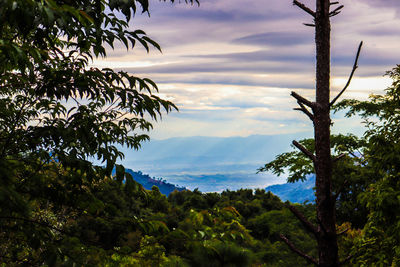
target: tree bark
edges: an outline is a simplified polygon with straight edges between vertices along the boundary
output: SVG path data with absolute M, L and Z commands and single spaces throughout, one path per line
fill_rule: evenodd
M 332 163 L 330 145 L 330 127 L 331 123 L 330 116 L 330 32 L 331 28 L 330 23 L 330 0 L 316 0 L 315 27 L 316 59 L 316 103 L 313 109 L 314 117 L 314 126 L 315 148 L 316 153 L 314 165 L 316 176 L 316 203 L 317 209 L 318 231 L 317 239 L 319 255 L 318 265 L 322 267 L 329 266 L 339 266 L 338 251 L 336 231 L 335 201 L 332 195 Z

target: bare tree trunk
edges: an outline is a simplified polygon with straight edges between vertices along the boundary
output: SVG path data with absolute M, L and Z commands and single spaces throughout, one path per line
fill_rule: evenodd
M 297 101 L 300 107 L 294 109 L 301 111 L 308 116 L 314 125 L 315 149 L 315 155 L 309 151 L 298 142 L 293 141 L 293 145 L 305 154 L 309 159 L 313 161 L 316 177 L 316 199 L 317 219 L 318 225 L 314 226 L 310 221 L 293 206 L 288 206 L 292 212 L 302 223 L 307 230 L 314 234 L 318 244 L 318 260 L 306 254 L 300 250 L 285 236 L 281 234 L 281 239 L 288 245 L 291 250 L 301 256 L 309 262 L 322 267 L 331 266 L 338 266 L 349 260 L 351 256 L 346 258 L 343 262 L 339 262 L 336 227 L 335 203 L 339 193 L 332 194 L 332 162 L 340 159 L 344 155 L 340 155 L 333 160 L 331 156 L 330 141 L 330 128 L 331 124 L 330 115 L 330 108 L 348 87 L 355 71 L 363 42 L 360 43 L 355 61 L 348 82 L 338 95 L 330 102 L 330 17 L 338 15 L 343 7 L 342 4 L 331 11 L 331 6 L 340 4 L 337 2 L 330 2 L 330 0 L 316 0 L 316 12 L 297 0 L 293 0 L 293 4 L 297 6 L 314 18 L 314 24 L 304 24 L 315 28 L 316 58 L 316 101 L 312 102 L 294 92 L 290 93 Z
M 314 113 L 314 125 L 315 147 L 316 154 L 314 164 L 316 176 L 316 199 L 318 227 L 318 233 L 317 237 L 319 256 L 319 266 L 339 266 L 336 230 L 335 200 L 332 194 L 332 163 L 330 145 L 330 127 L 331 123 L 330 116 L 330 32 L 331 28 L 330 23 L 330 0 L 317 0 L 315 18 L 316 67 L 316 102 L 313 109 Z
M 349 78 L 345 86 L 334 99 L 330 102 L 330 17 L 338 15 L 343 7 L 342 4 L 331 11 L 331 6 L 340 4 L 337 2 L 330 2 L 330 0 L 316 0 L 316 11 L 314 11 L 302 3 L 297 0 L 293 0 L 293 4 L 312 16 L 314 20 L 313 24 L 305 23 L 306 26 L 315 27 L 316 59 L 316 101 L 312 102 L 294 92 L 290 93 L 297 101 L 299 107 L 294 109 L 304 112 L 314 124 L 315 149 L 315 155 L 308 150 L 298 142 L 293 141 L 293 145 L 306 155 L 309 159 L 313 161 L 316 177 L 316 193 L 317 227 L 312 223 L 293 206 L 287 205 L 291 211 L 300 221 L 307 230 L 314 234 L 318 244 L 318 260 L 300 250 L 284 235 L 280 235 L 282 241 L 286 243 L 291 250 L 311 263 L 317 266 L 326 267 L 340 266 L 351 259 L 351 255 L 347 257 L 341 262 L 339 261 L 337 240 L 336 225 L 335 203 L 340 191 L 333 195 L 332 188 L 332 162 L 341 159 L 344 155 L 339 155 L 333 160 L 331 156 L 330 141 L 330 128 L 331 124 L 330 115 L 330 108 L 344 92 L 348 87 L 356 69 L 363 42 L 359 45 L 355 61 Z

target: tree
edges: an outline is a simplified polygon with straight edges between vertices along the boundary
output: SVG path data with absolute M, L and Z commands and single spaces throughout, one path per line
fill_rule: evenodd
M 342 224 L 346 222 L 350 222 L 352 226 L 358 229 L 363 228 L 366 222 L 367 212 L 365 206 L 359 204 L 358 199 L 359 194 L 365 191 L 371 183 L 376 181 L 373 175 L 369 175 L 365 167 L 365 158 L 360 155 L 365 155 L 367 147 L 367 140 L 351 134 L 345 135 L 340 134 L 336 135 L 331 135 L 331 149 L 335 155 L 342 155 L 340 161 L 333 164 L 332 177 L 332 191 L 341 193 L 337 195 L 336 204 L 336 210 L 337 224 Z M 299 151 L 292 151 L 278 155 L 275 159 L 264 166 L 262 170 L 270 170 L 276 175 L 288 174 L 287 181 L 292 182 L 303 180 L 309 175 L 314 173 L 313 163 L 306 155 Z M 315 144 L 313 139 L 305 139 L 298 142 L 313 154 L 315 151 Z
M 313 123 L 314 127 L 315 155 L 301 144 L 293 140 L 293 144 L 312 161 L 316 177 L 316 195 L 317 227 L 311 222 L 294 207 L 289 207 L 293 213 L 316 238 L 318 245 L 318 260 L 304 253 L 295 247 L 293 243 L 284 236 L 282 236 L 282 240 L 295 252 L 317 266 L 336 266 L 340 265 L 338 254 L 338 250 L 336 228 L 336 201 L 337 197 L 332 190 L 332 166 L 333 162 L 341 158 L 332 158 L 331 152 L 330 133 L 330 128 L 331 124 L 330 113 L 331 108 L 348 86 L 355 71 L 362 43 L 360 44 L 355 62 L 348 82 L 341 92 L 331 102 L 330 97 L 330 34 L 331 28 L 330 21 L 330 17 L 338 15 L 343 7 L 343 4 L 335 8 L 340 2 L 332 2 L 329 0 L 316 0 L 316 12 L 296 0 L 292 3 L 313 17 L 314 23 L 305 25 L 315 27 L 316 61 L 316 101 L 314 102 L 308 100 L 294 92 L 290 93 L 297 101 L 300 107 L 295 109 L 301 111 L 307 115 Z
M 353 247 L 354 261 L 364 265 L 372 265 L 377 264 L 391 266 L 397 266 L 400 262 L 400 252 L 399 226 L 400 218 L 398 214 L 400 193 L 399 175 L 400 169 L 400 146 L 399 142 L 400 132 L 399 126 L 400 118 L 399 108 L 400 90 L 400 64 L 386 74 L 393 79 L 392 86 L 388 87 L 385 95 L 371 95 L 368 101 L 348 100 L 341 101 L 335 108 L 340 109 L 347 109 L 346 117 L 358 114 L 363 118 L 367 129 L 364 135 L 366 142 L 364 151 L 358 157 L 363 159 L 363 177 L 371 183 L 358 197 L 360 204 L 366 207 L 368 214 L 365 226 L 360 237 L 356 239 L 355 246 Z
M 341 158 L 340 165 L 334 164 L 333 173 L 334 191 L 341 191 L 336 203 L 338 219 L 338 224 L 346 225 L 342 232 L 347 248 L 352 251 L 352 263 L 359 265 L 383 265 L 391 266 L 398 265 L 400 256 L 399 252 L 400 242 L 398 235 L 400 218 L 396 212 L 399 208 L 400 187 L 399 182 L 399 124 L 399 87 L 400 67 L 398 66 L 391 71 L 387 73 L 393 80 L 392 86 L 387 89 L 385 95 L 371 95 L 368 101 L 362 101 L 351 99 L 344 100 L 334 106 L 334 110 L 345 109 L 347 118 L 356 114 L 362 117 L 367 128 L 363 137 L 336 135 L 331 136 L 331 147 L 337 154 L 344 153 L 348 154 Z M 285 169 L 289 168 L 289 181 L 295 181 L 312 172 L 311 162 L 307 161 L 304 155 L 297 152 L 289 152 L 277 156 L 275 160 L 265 165 L 265 169 L 273 170 L 278 175 L 284 173 Z M 312 152 L 314 145 L 313 140 L 307 139 L 299 142 Z M 347 223 L 351 222 L 351 229 Z
M 141 142 L 148 139 L 147 135 L 139 132 L 149 131 L 152 127 L 150 120 L 158 120 L 164 111 L 169 112 L 176 108 L 174 104 L 158 97 L 156 84 L 148 78 L 139 78 L 122 71 L 116 72 L 111 69 L 99 69 L 88 65 L 94 57 L 107 57 L 106 48 L 121 43 L 128 49 L 140 44 L 148 51 L 153 47 L 160 51 L 161 47 L 141 30 L 130 30 L 128 24 L 132 16 L 138 12 L 149 12 L 149 2 L 145 0 L 122 1 L 116 0 L 45 0 L 41 1 L 27 0 L 2 0 L 0 14 L 0 108 L 0 198 L 2 202 L 0 218 L 4 232 L 3 241 L 21 238 L 30 248 L 25 251 L 33 257 L 38 244 L 33 244 L 28 237 L 35 232 L 40 238 L 46 235 L 50 238 L 55 230 L 59 235 L 63 230 L 51 226 L 50 214 L 40 215 L 36 213 L 47 200 L 47 208 L 58 212 L 70 204 L 66 193 L 77 194 L 110 176 L 117 159 L 124 156 L 115 146 L 118 144 L 137 149 Z M 125 174 L 122 166 L 118 166 L 115 179 L 120 183 L 125 179 L 127 188 L 135 188 L 132 177 Z M 12 262 L 25 261 L 24 255 L 21 260 L 16 250 L 2 246 L 2 259 L 9 257 Z M 95 157 L 106 166 L 94 166 L 91 161 Z M 197 0 L 186 0 L 191 3 Z

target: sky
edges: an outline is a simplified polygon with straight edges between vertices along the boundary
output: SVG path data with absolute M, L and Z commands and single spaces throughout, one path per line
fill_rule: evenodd
M 311 17 L 293 5 L 291 0 L 201 0 L 200 6 L 165 2 L 154 0 L 150 2 L 150 16 L 137 14 L 130 24 L 130 30 L 142 29 L 162 46 L 162 54 L 155 49 L 148 53 L 140 47 L 128 51 L 120 45 L 113 50 L 109 49 L 107 58 L 94 60 L 94 66 L 121 69 L 139 77 L 148 77 L 157 83 L 162 97 L 173 101 L 180 110 L 164 116 L 161 122 L 156 122 L 150 136 L 155 139 L 191 136 L 217 136 L 221 137 L 236 136 L 312 133 L 312 123 L 303 113 L 293 110 L 297 104 L 290 96 L 290 92 L 294 91 L 314 101 L 315 66 L 314 29 L 302 24 L 313 22 Z M 392 82 L 383 74 L 400 63 L 400 3 L 396 0 L 342 0 L 344 7 L 342 13 L 332 18 L 332 57 L 331 98 L 344 86 L 352 68 L 359 41 L 364 41 L 357 71 L 351 85 L 342 98 L 366 99 L 370 93 L 382 93 Z M 333 132 L 348 132 L 361 133 L 362 127 L 358 119 L 345 119 L 342 113 L 332 115 L 335 121 Z M 305 0 L 305 4 L 314 9 L 315 1 Z

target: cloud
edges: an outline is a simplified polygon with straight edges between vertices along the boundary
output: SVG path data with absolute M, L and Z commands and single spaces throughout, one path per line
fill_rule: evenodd
M 314 99 L 315 68 L 314 30 L 301 24 L 312 22 L 312 18 L 287 0 L 244 1 L 238 0 L 202 0 L 200 7 L 183 4 L 172 4 L 159 1 L 151 1 L 151 16 L 138 15 L 130 23 L 132 29 L 141 28 L 162 45 L 163 53 L 152 51 L 147 55 L 142 48 L 127 52 L 122 46 L 117 45 L 114 51 L 110 50 L 107 60 L 97 60 L 93 63 L 98 66 L 111 66 L 118 70 L 123 70 L 141 77 L 149 77 L 159 84 L 161 95 L 177 103 L 181 111 L 170 115 L 156 128 L 154 135 L 160 138 L 167 136 L 210 135 L 220 136 L 275 133 L 284 132 L 289 133 L 312 128 L 304 115 L 291 109 L 297 104 L 290 96 L 291 89 L 299 92 L 310 99 Z M 364 98 L 371 92 L 381 92 L 388 84 L 382 75 L 400 62 L 400 28 L 399 7 L 398 0 L 342 0 L 345 7 L 340 15 L 332 18 L 332 95 L 339 91 L 346 81 L 352 67 L 357 46 L 362 39 L 364 44 L 353 82 L 345 96 Z M 305 4 L 314 9 L 314 0 L 304 0 Z
M 233 43 L 244 44 L 248 44 L 262 46 L 294 46 L 302 44 L 312 44 L 313 42 L 312 38 L 308 35 L 304 33 L 282 32 L 269 32 L 265 33 L 249 35 L 239 38 L 233 40 Z
M 399 2 L 396 0 L 387 0 L 383 1 L 379 0 L 365 0 L 364 2 L 369 5 L 373 7 L 388 9 L 394 9 L 398 10 L 400 9 Z

